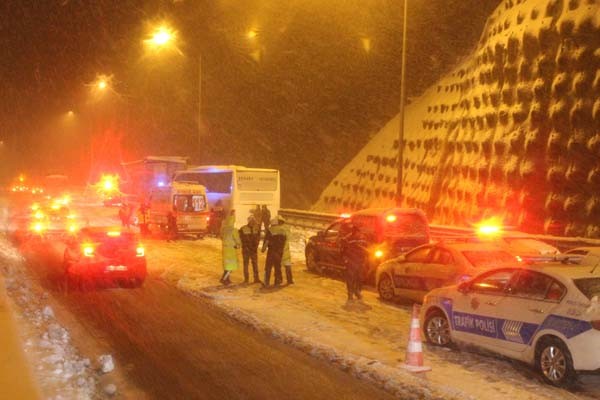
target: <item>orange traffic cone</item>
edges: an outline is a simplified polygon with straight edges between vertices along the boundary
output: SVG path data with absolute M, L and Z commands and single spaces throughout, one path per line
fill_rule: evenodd
M 412 372 L 423 372 L 430 371 L 432 368 L 424 366 L 421 336 L 421 332 L 419 320 L 419 315 L 420 307 L 418 304 L 414 304 L 412 313 L 409 338 L 406 354 L 405 363 L 400 366 Z

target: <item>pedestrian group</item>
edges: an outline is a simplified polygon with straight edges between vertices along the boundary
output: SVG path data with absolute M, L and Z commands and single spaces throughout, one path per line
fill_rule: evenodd
M 251 263 L 253 283 L 260 283 L 258 264 L 258 251 L 261 235 L 264 228 L 264 237 L 261 252 L 266 252 L 266 260 L 264 276 L 262 283 L 264 287 L 270 287 L 271 281 L 271 274 L 274 273 L 273 286 L 278 287 L 283 283 L 282 270 L 282 264 L 285 269 L 286 275 L 286 282 L 289 286 L 294 283 L 293 277 L 289 243 L 290 239 L 290 232 L 284 218 L 280 216 L 271 219 L 271 212 L 264 204 L 261 208 L 257 205 L 252 214 L 247 219 L 247 223 L 238 230 L 235 229 L 235 210 L 231 210 L 229 215 L 223 222 L 221 226 L 223 273 L 220 282 L 226 285 L 231 283 L 230 278 L 231 272 L 238 268 L 238 263 L 236 249 L 241 247 L 243 264 L 244 283 L 250 283 L 250 273 L 249 268 Z

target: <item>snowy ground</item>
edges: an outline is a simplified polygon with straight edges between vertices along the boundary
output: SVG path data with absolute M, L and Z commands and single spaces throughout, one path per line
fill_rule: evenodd
M 50 300 L 47 293 L 40 288 L 39 283 L 31 280 L 25 269 L 24 259 L 10 243 L 3 236 L 0 240 L 0 271 L 4 276 L 7 293 L 18 311 L 19 325 L 23 329 L 21 333 L 28 359 L 32 362 L 35 375 L 45 398 L 52 399 L 95 399 L 96 381 L 93 363 L 89 359 L 81 357 L 77 350 L 72 346 L 70 334 L 57 320 L 53 309 L 49 304 Z
M 432 371 L 423 376 L 415 376 L 397 367 L 403 362 L 408 338 L 411 305 L 384 304 L 372 290 L 366 290 L 364 304 L 346 304 L 345 288 L 342 281 L 309 273 L 304 266 L 304 238 L 310 233 L 296 230 L 292 252 L 296 285 L 274 290 L 265 290 L 256 285 L 234 284 L 243 280 L 241 269 L 233 274 L 234 286 L 224 287 L 217 283 L 220 275 L 220 241 L 210 237 L 201 241 L 180 241 L 176 243 L 154 242 L 149 245 L 149 266 L 151 273 L 158 274 L 184 291 L 210 298 L 232 316 L 241 321 L 315 355 L 326 359 L 361 378 L 370 380 L 403 398 L 441 398 L 504 399 L 508 396 L 521 399 L 600 398 L 600 378 L 586 376 L 574 393 L 554 388 L 543 383 L 536 373 L 527 366 L 498 357 L 461 350 L 448 350 L 425 345 L 426 365 L 433 367 Z M 260 269 L 265 263 L 261 256 Z
M 266 290 L 257 285 L 242 285 L 242 270 L 233 273 L 234 284 L 226 288 L 218 283 L 221 272 L 220 240 L 213 238 L 201 240 L 181 240 L 175 243 L 153 240 L 146 241 L 149 274 L 158 277 L 188 293 L 209 298 L 226 313 L 241 322 L 320 358 L 326 359 L 338 367 L 362 379 L 368 380 L 405 399 L 419 398 L 502 399 L 509 397 L 520 399 L 600 399 L 600 377 L 583 377 L 578 387 L 572 392 L 554 388 L 542 383 L 537 373 L 525 365 L 498 357 L 464 350 L 450 350 L 424 345 L 426 365 L 432 367 L 432 371 L 424 375 L 413 375 L 398 367 L 403 362 L 408 338 L 411 304 L 387 304 L 379 301 L 373 290 L 364 290 L 364 304 L 346 304 L 345 286 L 342 281 L 333 277 L 323 277 L 307 272 L 304 265 L 304 240 L 311 232 L 294 230 L 292 253 L 296 285 Z M 43 314 L 44 294 L 32 295 L 24 279 L 13 271 L 8 273 L 16 284 L 11 290 L 16 298 L 25 293 L 23 308 L 32 330 L 28 344 L 29 352 L 40 353 L 37 359 L 41 360 L 54 354 L 58 356 L 46 361 L 40 373 L 46 381 L 47 387 L 63 382 L 72 390 L 73 396 L 87 396 L 93 389 L 92 380 L 95 370 L 75 355 L 69 359 L 62 354 L 72 355 L 66 335 L 65 350 L 46 349 L 40 343 L 46 344 L 44 334 L 54 322 Z M 94 208 L 91 224 L 113 224 L 117 209 Z M 82 377 L 88 383 L 80 388 L 79 368 L 72 377 L 62 373 L 72 369 L 64 365 L 68 359 L 68 365 L 83 365 Z M 47 365 L 60 370 L 54 377 Z M 264 258 L 261 254 L 259 262 L 261 271 L 264 265 Z M 19 254 L 12 254 L 15 260 L 14 265 L 18 265 Z

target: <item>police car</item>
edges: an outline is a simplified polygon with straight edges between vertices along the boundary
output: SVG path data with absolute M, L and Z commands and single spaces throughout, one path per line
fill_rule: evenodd
M 600 268 L 595 265 L 566 265 L 562 263 L 542 263 L 489 270 L 468 281 L 456 285 L 433 290 L 426 295 L 421 312 L 422 327 L 427 341 L 435 345 L 447 346 L 454 342 L 471 344 L 502 355 L 529 363 L 540 371 L 545 381 L 556 386 L 566 386 L 573 382 L 578 372 L 600 372 Z

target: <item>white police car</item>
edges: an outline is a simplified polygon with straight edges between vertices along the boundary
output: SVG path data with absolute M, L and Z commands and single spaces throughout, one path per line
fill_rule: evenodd
M 462 284 L 432 290 L 426 295 L 421 312 L 422 327 L 427 341 L 436 345 L 448 345 L 454 342 L 468 343 L 533 365 L 540 371 L 547 382 L 557 386 L 565 386 L 574 381 L 577 372 L 600 372 L 600 267 L 554 263 L 545 263 L 509 268 L 497 268 L 489 270 Z

